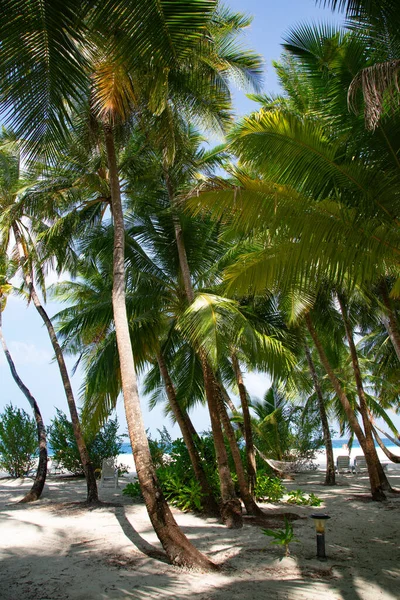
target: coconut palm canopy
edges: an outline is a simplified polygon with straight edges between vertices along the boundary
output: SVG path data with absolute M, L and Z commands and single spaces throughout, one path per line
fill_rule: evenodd
M 372 497 L 381 501 L 391 489 L 373 443 L 381 443 L 376 418 L 382 419 L 393 438 L 399 435 L 387 409 L 398 409 L 398 386 L 394 378 L 400 358 L 399 303 L 399 198 L 399 13 L 393 1 L 332 1 L 323 3 L 346 13 L 345 28 L 304 23 L 285 34 L 283 57 L 274 64 L 283 91 L 275 96 L 261 90 L 262 58 L 243 44 L 240 35 L 252 20 L 212 0 L 104 0 L 100 1 L 4 0 L 0 7 L 0 114 L 5 127 L 0 142 L 1 265 L 11 264 L 21 278 L 20 291 L 32 302 L 45 323 L 58 363 L 72 419 L 75 437 L 88 484 L 88 502 L 98 502 L 97 487 L 85 437 L 103 425 L 122 395 L 139 485 L 153 526 L 171 563 L 181 566 L 215 569 L 215 565 L 195 548 L 179 528 L 166 502 L 178 489 L 155 466 L 142 416 L 137 375 L 144 375 L 153 410 L 163 407 L 179 425 L 194 479 L 187 485 L 198 509 L 220 517 L 229 528 L 244 525 L 236 486 L 249 515 L 265 517 L 257 502 L 257 443 L 269 459 L 284 459 L 292 444 L 323 438 L 328 457 L 326 485 L 335 483 L 330 425 L 335 418 L 343 432 L 357 438 L 367 461 Z M 193 405 L 203 401 L 210 414 L 212 448 L 203 446 L 190 416 Z M 51 291 L 65 306 L 51 322 L 45 310 L 47 270 L 55 269 L 67 279 Z M 249 397 L 244 370 L 265 372 L 274 384 L 262 403 Z M 77 410 L 63 353 L 72 354 L 85 373 L 81 391 L 82 413 Z M 255 111 L 235 122 L 231 96 L 233 83 L 248 91 Z M 10 291 L 6 266 L 1 274 L 2 310 L 7 311 L 3 296 Z M 221 146 L 207 148 L 207 135 L 226 136 Z

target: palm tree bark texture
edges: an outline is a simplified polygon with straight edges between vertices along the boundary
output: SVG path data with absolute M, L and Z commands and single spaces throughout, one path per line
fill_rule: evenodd
M 169 508 L 157 479 L 149 448 L 141 411 L 126 308 L 125 275 L 124 259 L 125 255 L 125 229 L 113 129 L 112 125 L 104 124 L 104 131 L 109 173 L 111 197 L 111 207 L 114 226 L 113 275 L 112 303 L 120 365 L 123 396 L 129 435 L 139 482 L 151 523 L 171 563 L 179 566 L 203 568 L 209 570 L 216 569 L 216 566 L 193 546 L 179 528 Z

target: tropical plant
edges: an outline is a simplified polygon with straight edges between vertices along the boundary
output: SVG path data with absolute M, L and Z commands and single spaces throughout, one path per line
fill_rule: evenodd
M 262 501 L 279 502 L 282 498 L 285 492 L 285 488 L 281 480 L 281 479 L 263 474 L 258 474 L 255 489 L 255 496 L 257 500 Z
M 60 409 L 56 409 L 56 416 L 52 421 L 49 430 L 49 440 L 53 453 L 53 458 L 69 472 L 80 475 L 84 474 L 84 470 L 74 434 L 72 423 Z M 121 452 L 121 447 L 123 440 L 123 436 L 118 435 L 118 422 L 116 418 L 114 419 L 109 419 L 97 433 L 90 432 L 86 433 L 85 440 L 94 469 L 101 469 L 103 459 L 110 458 L 116 458 Z
M 15 478 L 24 477 L 29 474 L 35 463 L 35 459 L 38 454 L 36 424 L 34 420 L 22 409 L 17 408 L 10 404 L 8 404 L 0 415 L 0 467 Z
M 312 493 L 307 496 L 305 494 L 301 489 L 299 489 L 289 492 L 288 496 L 287 501 L 290 504 L 315 506 L 320 506 L 323 502 L 323 500 L 314 494 Z
M 308 504 L 311 506 L 320 506 L 323 502 L 323 500 L 314 494 L 312 492 L 310 495 L 309 493 Z
M 324 3 L 331 5 L 333 9 L 339 8 L 346 11 L 346 15 L 349 21 L 349 25 L 360 36 L 365 39 L 369 46 L 372 60 L 372 64 L 358 72 L 352 81 L 348 91 L 349 105 L 351 109 L 358 111 L 357 96 L 360 88 L 363 94 L 364 104 L 364 112 L 366 124 L 369 129 L 375 129 L 378 125 L 381 118 L 388 110 L 397 110 L 399 101 L 397 79 L 400 66 L 400 43 L 399 28 L 400 22 L 398 8 L 393 0 L 328 0 Z
M 130 498 L 135 499 L 143 499 L 143 498 L 139 481 L 136 478 L 135 481 L 127 483 L 123 490 L 122 491 L 123 495 L 129 496 Z
M 249 78 L 259 67 L 259 61 L 250 53 L 241 53 L 245 58 L 241 63 L 236 61 L 237 53 L 233 52 L 232 37 L 246 20 L 224 17 L 211 0 L 188 0 L 176 3 L 150 0 L 134 4 L 116 0 L 95 5 L 85 2 L 78 8 L 74 2 L 61 5 L 48 2 L 18 3 L 6 2 L 2 4 L 2 23 L 7 21 L 10 27 L 0 29 L 0 42 L 6 58 L 0 73 L 2 88 L 1 100 L 6 103 L 6 120 L 12 122 L 31 153 L 42 149 L 50 131 L 53 139 L 47 147 L 48 153 L 65 140 L 74 113 L 90 106 L 92 110 L 92 123 L 96 120 L 105 143 L 109 174 L 111 206 L 114 226 L 113 291 L 113 312 L 120 363 L 122 386 L 129 433 L 147 508 L 154 527 L 170 559 L 174 563 L 212 568 L 211 562 L 194 549 L 179 529 L 169 511 L 157 482 L 148 447 L 140 408 L 126 308 L 124 260 L 124 218 L 115 146 L 116 133 L 120 124 L 141 116 L 141 108 L 148 108 L 161 122 L 168 125 L 174 88 L 181 104 L 196 116 L 216 107 L 222 121 L 226 120 L 230 97 L 225 77 L 232 71 Z M 28 37 L 23 53 L 17 49 L 20 33 L 26 31 L 35 32 Z M 42 114 L 48 115 L 45 128 L 38 119 L 38 105 Z M 36 71 L 36 56 L 42 56 L 44 69 Z M 59 59 L 63 68 L 48 68 Z M 213 51 L 217 46 L 221 52 L 216 55 Z
M 263 529 L 262 533 L 273 538 L 271 543 L 283 546 L 285 547 L 285 556 L 287 557 L 290 555 L 289 544 L 299 542 L 295 537 L 292 523 L 285 517 L 285 530 L 279 530 Z
M 200 485 L 193 477 L 191 478 L 186 477 L 182 478 L 171 469 L 165 468 L 157 471 L 163 490 L 168 501 L 175 506 L 184 512 L 189 511 L 201 511 L 202 507 L 202 493 Z
M 391 274 L 398 278 L 398 226 L 395 222 L 397 189 L 399 185 L 397 160 L 393 157 L 399 140 L 391 135 L 399 126 L 398 113 L 386 113 L 375 133 L 366 132 L 362 120 L 347 111 L 347 89 L 354 75 L 371 62 L 368 45 L 363 38 L 345 31 L 336 31 L 328 27 L 304 26 L 291 31 L 284 46 L 291 56 L 291 61 L 281 66 L 281 80 L 286 86 L 287 97 L 259 98 L 263 105 L 260 111 L 243 120 L 232 135 L 232 147 L 239 156 L 240 168 L 235 170 L 238 186 L 233 194 L 231 184 L 225 184 L 225 190 L 205 194 L 204 203 L 220 217 L 230 203 L 236 207 L 230 214 L 229 224 L 234 230 L 252 234 L 250 250 L 244 249 L 239 261 L 225 272 L 232 291 L 245 293 L 250 288 L 261 292 L 266 287 L 303 296 L 299 313 L 308 312 L 313 303 L 313 291 L 331 282 L 338 289 L 352 290 L 357 283 L 363 288 Z M 331 383 L 366 454 L 370 453 L 371 487 L 375 499 L 384 498 L 382 487 L 386 485 L 371 439 L 365 403 L 362 401 L 362 416 L 366 429 L 366 439 L 354 415 L 349 400 L 329 364 L 308 314 L 305 322 Z M 305 103 L 295 100 L 306 86 L 313 92 L 304 95 Z M 259 226 L 261 222 L 269 222 L 263 232 Z M 383 182 L 381 178 L 383 168 L 388 178 Z M 375 169 L 384 155 L 379 171 Z M 396 294 L 396 283 L 391 290 Z

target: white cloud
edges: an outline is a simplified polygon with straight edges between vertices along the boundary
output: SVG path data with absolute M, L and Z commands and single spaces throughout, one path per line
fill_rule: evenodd
M 9 350 L 14 362 L 17 366 L 26 365 L 41 365 L 48 364 L 52 358 L 52 354 L 48 351 L 38 347 L 33 344 L 29 344 L 24 342 L 15 341 L 11 341 L 8 345 Z M 0 366 L 7 365 L 3 351 L 0 354 Z
M 256 397 L 261 400 L 267 390 L 271 384 L 271 380 L 267 374 L 254 371 L 255 372 L 244 373 L 244 382 L 246 386 L 248 393 L 252 396 Z

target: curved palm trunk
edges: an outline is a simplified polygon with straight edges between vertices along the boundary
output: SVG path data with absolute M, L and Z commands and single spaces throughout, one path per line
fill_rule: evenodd
M 313 382 L 317 398 L 323 433 L 325 447 L 326 449 L 327 463 L 325 479 L 324 485 L 336 485 L 335 476 L 335 471 L 334 458 L 331 435 L 323 396 L 317 373 L 312 359 L 310 350 L 305 343 L 305 353 L 309 369 Z
M 199 355 L 202 367 L 205 389 L 213 436 L 220 482 L 222 503 L 221 514 L 223 522 L 230 528 L 238 528 L 243 526 L 240 502 L 236 497 L 233 483 L 229 468 L 228 461 L 218 409 L 218 385 L 204 352 L 200 350 Z M 194 294 L 186 251 L 183 238 L 183 234 L 179 218 L 175 211 L 175 204 L 173 191 L 166 171 L 165 177 L 171 208 L 173 212 L 172 216 L 177 247 L 180 267 L 184 284 L 185 291 L 188 302 L 192 303 L 194 299 Z
M 400 334 L 397 321 L 387 289 L 385 280 L 380 287 L 382 296 L 382 299 L 387 311 L 387 315 L 384 316 L 383 321 L 389 335 L 391 341 L 396 353 L 398 359 L 400 362 Z
M 124 222 L 113 130 L 111 126 L 104 126 L 105 139 L 110 180 L 111 198 L 111 205 L 114 224 L 113 279 L 112 301 L 121 375 L 124 403 L 129 435 L 140 485 L 150 519 L 156 533 L 161 542 L 170 561 L 175 565 L 208 569 L 216 568 L 214 564 L 193 546 L 179 528 L 169 508 L 157 479 L 149 448 L 141 411 L 126 308 L 124 255 L 125 251 L 125 237 Z
M 36 423 L 39 449 L 39 457 L 37 470 L 34 482 L 30 490 L 20 502 L 25 503 L 35 501 L 39 499 L 43 490 L 45 484 L 47 473 L 47 462 L 48 454 L 47 450 L 46 431 L 41 414 L 40 410 L 35 399 L 29 390 L 21 380 L 16 370 L 14 362 L 8 349 L 2 331 L 2 314 L 0 309 L 0 337 L 3 349 L 13 378 L 16 383 L 28 401 L 33 411 Z
M 225 407 L 221 392 L 218 395 L 218 408 L 220 416 L 230 448 L 236 471 L 240 493 L 242 499 L 248 514 L 256 516 L 265 516 L 265 513 L 258 506 L 249 491 L 241 458 L 240 453 L 236 440 L 235 433 Z
M 236 354 L 233 351 L 232 356 L 232 363 L 237 385 L 238 385 L 239 395 L 241 403 L 243 416 L 243 425 L 246 448 L 247 469 L 248 487 L 250 495 L 254 498 L 257 475 L 256 466 L 256 460 L 252 429 L 251 424 L 251 420 L 248 402 L 247 392 L 245 387 L 241 370 Z
M 204 512 L 212 516 L 220 516 L 218 505 L 213 494 L 202 465 L 200 456 L 195 445 L 193 437 L 189 427 L 188 421 L 191 421 L 182 409 L 176 397 L 175 389 L 171 379 L 161 351 L 157 357 L 159 367 L 165 386 L 169 403 L 182 434 L 183 439 L 188 450 L 189 456 L 194 470 L 195 476 L 201 487 L 203 496 L 202 501 L 202 505 Z
M 62 350 L 57 338 L 53 325 L 36 292 L 30 272 L 26 268 L 26 258 L 24 248 L 18 228 L 14 223 L 13 229 L 18 248 L 19 256 L 26 284 L 35 307 L 42 319 L 48 332 L 55 354 L 63 384 L 64 389 L 70 413 L 75 437 L 77 444 L 87 483 L 87 502 L 98 502 L 98 493 L 96 480 L 94 470 L 82 433 L 79 418 L 71 385 Z
M 347 341 L 348 341 L 357 391 L 360 406 L 359 406 L 364 428 L 366 450 L 367 452 L 366 457 L 368 470 L 377 470 L 382 488 L 388 491 L 393 491 L 387 479 L 375 448 L 374 440 L 367 402 L 363 385 L 361 372 L 351 326 L 348 317 L 344 298 L 341 294 L 337 294 L 337 296 L 346 332 Z M 367 458 L 368 453 L 369 459 Z
M 394 463 L 400 464 L 400 456 L 394 454 L 389 450 L 388 450 L 377 432 L 375 427 L 373 426 L 372 425 L 372 430 L 375 438 L 379 446 L 387 457 Z
M 345 393 L 329 362 L 321 342 L 313 325 L 310 315 L 308 313 L 305 317 L 305 322 L 318 353 L 321 363 L 324 367 L 335 391 L 342 405 L 348 419 L 351 427 L 355 434 L 365 455 L 368 467 L 372 497 L 374 500 L 381 501 L 385 499 L 385 495 L 381 485 L 379 474 L 375 464 L 371 464 L 371 456 L 368 452 L 365 440 L 365 436 L 355 414 Z
M 399 446 L 400 448 L 400 438 L 397 438 L 397 439 L 392 436 L 387 432 L 378 427 L 375 423 L 374 425 L 374 429 L 375 429 L 381 433 L 395 445 Z

